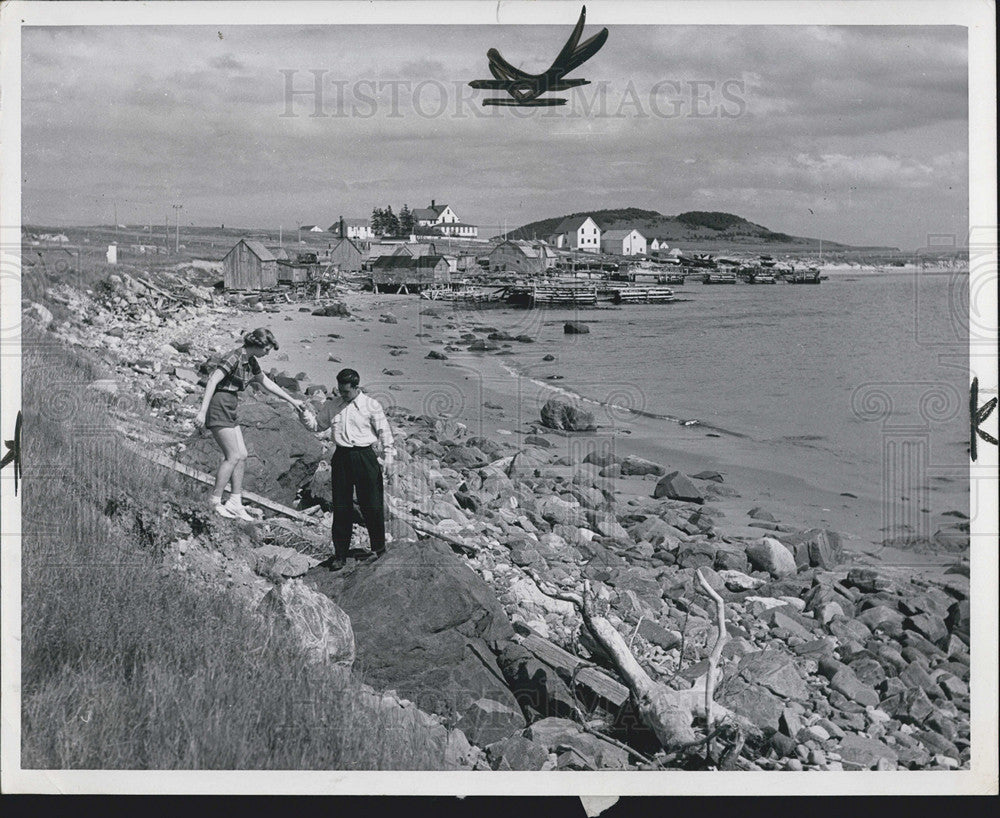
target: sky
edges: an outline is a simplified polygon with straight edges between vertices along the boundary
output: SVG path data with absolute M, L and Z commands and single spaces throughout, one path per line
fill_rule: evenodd
M 953 26 L 896 27 L 612 25 L 605 47 L 570 76 L 591 79 L 591 85 L 558 94 L 570 100 L 564 107 L 547 109 L 484 109 L 481 99 L 502 94 L 467 88 L 468 80 L 489 77 L 485 51 L 496 46 L 508 61 L 530 72 L 544 71 L 564 43 L 575 19 L 562 26 L 457 26 L 429 19 L 426 25 L 67 27 L 24 28 L 22 42 L 22 219 L 30 225 L 112 224 L 116 205 L 121 223 L 161 225 L 179 203 L 181 224 L 270 227 L 333 223 L 339 217 L 368 217 L 375 206 L 425 207 L 432 201 L 450 204 L 462 221 L 479 225 L 484 236 L 540 219 L 591 209 L 638 207 L 670 215 L 692 210 L 730 211 L 772 230 L 857 245 L 926 246 L 930 234 L 957 234 L 960 245 L 968 232 L 968 53 L 965 29 Z M 588 21 L 584 39 L 600 29 Z

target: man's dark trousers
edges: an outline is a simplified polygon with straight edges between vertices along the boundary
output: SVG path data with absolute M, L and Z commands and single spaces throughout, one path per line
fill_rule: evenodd
M 346 558 L 350 547 L 353 523 L 353 496 L 356 488 L 358 501 L 369 535 L 372 550 L 376 553 L 382 553 L 385 548 L 385 533 L 382 471 L 372 446 L 351 448 L 337 446 L 331 461 L 333 514 L 332 539 L 336 558 Z

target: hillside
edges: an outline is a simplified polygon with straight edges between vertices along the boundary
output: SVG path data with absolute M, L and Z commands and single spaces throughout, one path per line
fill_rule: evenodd
M 622 208 L 582 212 L 541 220 L 522 226 L 509 234 L 511 238 L 540 238 L 550 236 L 564 219 L 588 215 L 594 218 L 603 230 L 630 228 L 636 228 L 649 239 L 656 237 L 694 249 L 715 243 L 728 245 L 777 246 L 797 247 L 803 249 L 818 246 L 818 239 L 793 236 L 774 231 L 733 214 L 722 212 L 690 211 L 669 217 L 658 212 L 633 208 Z M 849 249 L 849 245 L 824 240 L 823 247 L 830 250 Z

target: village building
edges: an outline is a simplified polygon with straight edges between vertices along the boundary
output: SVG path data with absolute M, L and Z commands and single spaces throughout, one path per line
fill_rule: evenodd
M 337 238 L 345 238 L 366 241 L 375 238 L 374 233 L 371 228 L 368 219 L 360 218 L 348 218 L 342 217 L 328 228 L 328 232 L 332 233 Z
M 224 285 L 226 289 L 237 290 L 266 290 L 276 287 L 278 282 L 277 261 L 274 255 L 259 241 L 242 238 L 223 259 Z
M 601 237 L 601 247 L 602 251 L 609 254 L 630 256 L 637 255 L 645 255 L 647 251 L 647 245 L 645 237 L 636 229 L 615 229 L 604 231 Z
M 449 205 L 439 205 L 432 199 L 429 208 L 415 208 L 412 212 L 415 226 L 433 229 L 443 235 L 467 238 L 478 238 L 478 226 L 461 222 L 458 216 Z
M 313 224 L 311 225 L 304 225 L 299 228 L 300 231 L 307 232 L 321 233 L 325 231 L 318 225 Z
M 436 286 L 441 286 L 450 283 L 450 273 L 448 261 L 441 255 L 427 255 L 415 257 L 405 254 L 381 256 L 373 260 L 371 273 L 373 292 L 403 292 L 412 293 Z
M 556 251 L 549 245 L 543 242 L 531 242 L 523 240 L 505 240 L 496 245 L 489 255 L 489 268 L 493 271 L 507 271 L 525 274 L 540 274 L 555 266 L 557 257 Z
M 565 219 L 560 223 L 555 232 L 549 239 L 549 244 L 560 249 L 566 249 L 597 253 L 601 250 L 601 228 L 589 215 Z
M 653 237 L 647 241 L 648 253 L 654 255 L 666 252 L 669 248 L 669 244 L 665 238 L 657 237 Z
M 332 268 L 337 272 L 357 272 L 361 271 L 364 258 L 364 252 L 354 240 L 348 238 L 338 240 L 327 252 L 326 256 Z

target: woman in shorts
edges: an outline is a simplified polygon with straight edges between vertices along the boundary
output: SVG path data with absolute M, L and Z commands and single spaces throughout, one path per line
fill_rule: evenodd
M 232 351 L 224 357 L 209 378 L 200 410 L 195 420 L 196 426 L 208 428 L 225 456 L 218 470 L 210 502 L 214 511 L 224 517 L 253 520 L 242 505 L 242 487 L 247 451 L 237 417 L 238 394 L 254 381 L 267 391 L 286 401 L 298 411 L 303 410 L 304 402 L 293 398 L 263 373 L 257 359 L 279 346 L 270 329 L 258 328 L 243 337 L 243 346 Z M 231 482 L 231 492 L 226 504 L 221 503 L 225 486 Z

